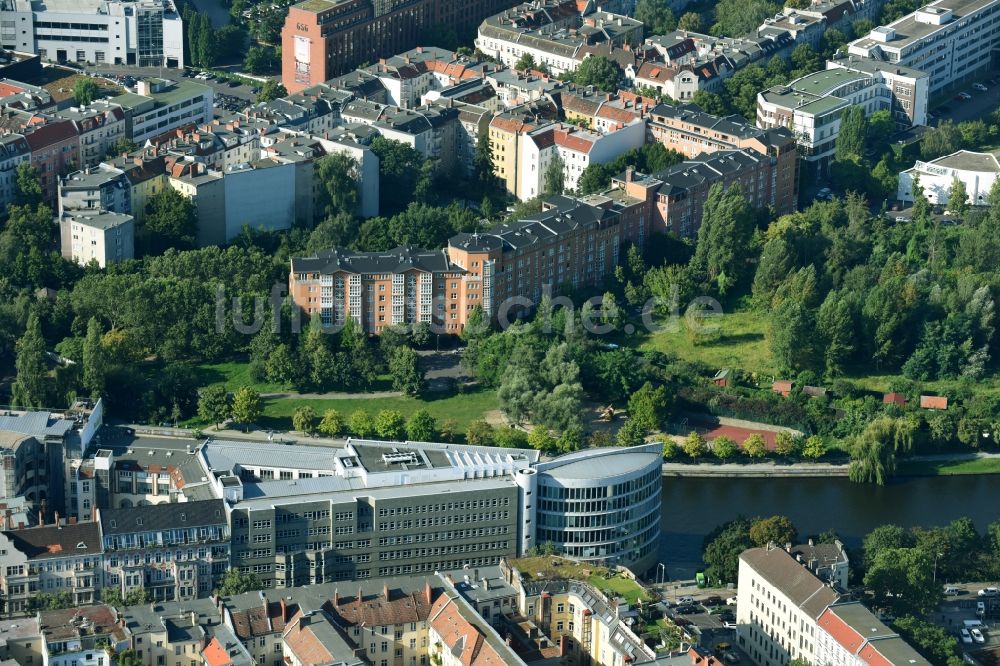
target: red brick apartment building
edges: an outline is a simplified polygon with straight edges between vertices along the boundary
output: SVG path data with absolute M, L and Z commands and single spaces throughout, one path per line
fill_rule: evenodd
M 443 333 L 459 334 L 477 304 L 492 318 L 503 315 L 504 306 L 517 296 L 521 305 L 539 303 L 547 284 L 557 294 L 562 286 L 582 287 L 599 285 L 618 263 L 623 248 L 628 242 L 642 246 L 648 235 L 650 198 L 634 199 L 621 190 L 580 199 L 564 196 L 549 198 L 542 212 L 481 234 L 459 234 L 451 238 L 447 248 L 435 251 L 400 248 L 380 253 L 354 253 L 336 248 L 308 257 L 292 257 L 289 287 L 293 300 L 308 315 L 319 313 L 327 324 L 342 324 L 350 316 L 368 332 L 376 335 L 389 325 L 423 322 L 437 325 Z
M 691 159 L 721 151 L 751 151 L 771 159 L 774 175 L 774 180 L 767 205 L 773 206 L 777 215 L 795 212 L 797 201 L 797 156 L 795 136 L 785 128 L 762 129 L 750 124 L 739 115 L 720 117 L 703 112 L 696 104 L 673 106 L 662 104 L 652 108 L 648 118 L 648 130 L 653 139 Z
M 459 34 L 473 32 L 484 18 L 518 4 L 515 0 L 321 0 L 306 0 L 289 8 L 282 32 L 282 82 L 290 94 L 320 83 L 351 70 L 365 62 L 376 62 L 381 58 L 403 52 L 420 45 L 430 29 L 436 26 L 452 28 Z

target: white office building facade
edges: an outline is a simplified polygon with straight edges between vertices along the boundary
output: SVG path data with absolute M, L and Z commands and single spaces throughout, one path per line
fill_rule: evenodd
M 182 19 L 172 0 L 139 0 L 135 2 L 115 0 L 0 0 L 0 44 L 6 49 L 39 54 L 44 61 L 181 68 L 184 64 Z

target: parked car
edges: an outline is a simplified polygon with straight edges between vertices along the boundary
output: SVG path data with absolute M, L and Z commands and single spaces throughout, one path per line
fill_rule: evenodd
M 737 627 L 736 622 L 734 621 L 726 620 L 723 624 L 724 628 L 729 629 L 736 629 Z
M 962 101 L 967 101 L 972 99 L 972 95 L 966 92 L 960 92 L 957 96 L 958 99 Z
M 701 611 L 696 606 L 690 605 L 685 605 L 675 609 L 675 612 L 679 614 L 684 615 L 696 614 Z
M 944 590 L 944 596 L 959 596 L 959 589 L 954 586 L 946 586 Z
M 967 644 L 972 644 L 973 640 L 971 634 L 969 630 L 964 628 L 959 631 L 962 643 Z
M 1000 596 L 1000 590 L 996 587 L 988 587 L 978 591 L 978 597 L 995 597 Z
M 694 597 L 685 595 L 678 598 L 677 602 L 680 604 L 689 604 L 694 603 Z
M 989 89 L 986 86 L 981 83 L 974 83 L 971 87 L 976 90 L 983 92 L 985 92 Z
M 718 596 L 711 596 L 702 601 L 703 605 L 708 606 L 716 606 L 723 605 L 723 599 Z
M 731 597 L 727 599 L 726 600 L 726 605 L 733 606 L 737 605 L 738 601 L 737 597 Z
M 978 601 L 977 604 L 976 614 L 980 616 L 985 615 L 985 602 L 981 601 Z
M 969 633 L 971 634 L 973 640 L 977 643 L 981 644 L 985 643 L 985 639 L 980 629 L 978 628 L 972 628 Z

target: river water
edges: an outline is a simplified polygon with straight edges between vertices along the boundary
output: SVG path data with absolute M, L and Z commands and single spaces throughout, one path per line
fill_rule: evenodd
M 663 479 L 662 527 L 663 541 L 661 556 L 672 579 L 690 579 L 700 567 L 703 538 L 718 525 L 742 515 L 757 516 L 786 515 L 795 523 L 802 537 L 834 529 L 853 552 L 857 553 L 864 535 L 881 524 L 893 523 L 905 526 L 932 526 L 945 524 L 956 518 L 969 516 L 981 533 L 989 523 L 1000 520 L 1000 475 L 906 478 L 884 486 L 856 484 L 845 478 L 687 478 L 667 477 Z

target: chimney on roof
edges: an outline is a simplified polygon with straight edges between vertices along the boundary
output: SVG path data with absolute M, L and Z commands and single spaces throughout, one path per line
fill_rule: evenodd
M 61 529 L 62 523 L 61 525 L 60 515 L 58 511 L 57 511 L 55 512 L 54 513 L 54 523 L 57 527 Z
M 389 601 L 390 597 L 390 592 L 387 581 L 383 583 L 383 596 L 385 597 L 386 601 Z
M 814 545 L 814 540 L 811 538 L 809 538 L 808 541 L 808 545 L 811 547 L 815 546 Z
M 71 516 L 68 520 L 68 524 L 71 525 L 76 525 L 77 523 L 77 517 L 73 516 Z
M 559 639 L 559 653 L 560 657 L 564 657 L 567 652 L 567 638 L 566 634 L 562 634 Z
M 786 542 L 785 547 L 786 552 L 791 552 L 792 545 L 791 542 Z
M 335 589 L 334 591 L 332 603 L 335 608 L 339 606 L 339 589 Z
M 363 596 L 362 589 L 359 585 L 356 601 L 360 605 L 363 600 Z
M 38 516 L 39 518 L 39 526 L 43 526 L 45 525 L 45 521 L 44 512 L 43 510 L 39 510 Z
M 287 622 L 288 619 L 287 614 L 287 605 L 284 597 L 280 597 L 280 608 L 282 620 L 283 622 Z M 266 604 L 266 598 L 264 603 Z M 266 611 L 266 605 L 265 609 Z
M 424 590 L 424 597 L 427 604 L 430 605 L 433 600 L 433 591 L 429 581 L 425 581 Z
M 631 166 L 626 168 L 625 175 L 625 182 L 630 183 L 634 181 L 635 168 Z

